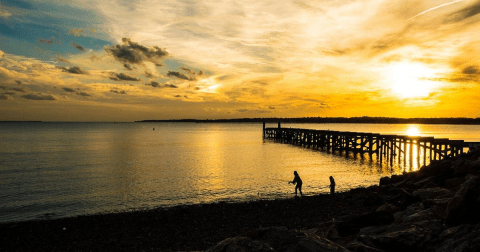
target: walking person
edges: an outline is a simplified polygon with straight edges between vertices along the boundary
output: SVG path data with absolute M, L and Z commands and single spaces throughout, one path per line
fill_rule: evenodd
M 291 183 L 293 183 L 295 185 L 296 183 L 295 192 L 295 196 L 297 196 L 297 188 L 299 191 L 301 196 L 303 196 L 302 191 L 302 181 L 300 177 L 297 172 L 298 171 L 294 171 L 294 176 L 295 176 L 293 181 L 288 182 Z
M 335 193 L 335 188 L 336 184 L 334 178 L 331 176 L 329 177 L 330 181 L 330 189 L 331 195 L 334 195 Z

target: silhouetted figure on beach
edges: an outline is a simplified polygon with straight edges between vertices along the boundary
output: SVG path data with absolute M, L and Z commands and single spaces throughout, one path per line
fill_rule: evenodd
M 334 195 L 335 193 L 335 188 L 336 184 L 334 178 L 331 176 L 329 177 L 330 181 L 330 189 L 331 195 Z
M 301 196 L 303 196 L 301 188 L 302 188 L 302 181 L 297 172 L 295 170 L 294 173 L 294 180 L 289 182 L 290 183 L 296 184 L 295 190 L 295 194 L 297 197 L 297 188 L 299 191 Z

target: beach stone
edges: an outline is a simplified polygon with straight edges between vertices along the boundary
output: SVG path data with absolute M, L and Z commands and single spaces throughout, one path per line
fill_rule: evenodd
M 452 197 L 452 192 L 444 188 L 438 187 L 433 187 L 435 188 L 431 188 L 421 189 L 417 190 L 412 193 L 413 196 L 418 197 L 423 200 L 429 199 L 433 199 L 446 198 Z
M 268 244 L 263 242 L 253 240 L 249 238 L 241 236 L 237 237 L 228 238 L 218 243 L 214 246 L 206 250 L 206 252 L 243 252 L 247 251 L 252 252 L 267 252 L 274 251 L 272 247 Z

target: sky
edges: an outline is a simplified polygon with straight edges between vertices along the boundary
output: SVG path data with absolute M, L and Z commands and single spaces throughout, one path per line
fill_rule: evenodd
M 411 118 L 416 117 L 480 117 L 480 0 L 345 0 L 341 1 L 329 0 L 224 1 L 218 0 L 115 0 L 76 1 L 58 0 L 0 0 L 0 120 L 79 121 L 129 121 L 164 119 L 208 119 L 294 117 L 348 117 L 371 116 Z

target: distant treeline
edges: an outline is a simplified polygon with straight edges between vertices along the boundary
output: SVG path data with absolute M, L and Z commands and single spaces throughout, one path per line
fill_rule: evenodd
M 184 122 L 207 123 L 223 123 L 246 122 L 259 123 L 263 122 L 270 123 L 343 123 L 357 123 L 380 124 L 451 124 L 480 125 L 480 118 L 402 118 L 380 117 L 306 117 L 301 118 L 248 118 L 226 119 L 209 119 L 205 120 L 195 119 L 162 120 L 151 120 L 135 121 L 138 122 Z

